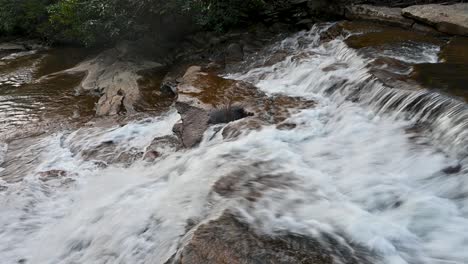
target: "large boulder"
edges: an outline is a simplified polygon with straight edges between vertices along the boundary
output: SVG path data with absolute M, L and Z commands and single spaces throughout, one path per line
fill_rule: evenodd
M 402 10 L 402 14 L 407 17 L 417 20 L 432 26 L 441 32 L 451 34 L 468 36 L 468 3 L 458 3 L 460 4 L 446 5 L 431 4 L 429 5 L 417 5 L 408 7 Z
M 349 19 L 356 20 L 365 20 L 377 22 L 409 28 L 413 25 L 414 21 L 410 19 L 403 17 L 401 13 L 402 9 L 400 8 L 394 8 L 381 6 L 363 5 L 351 5 L 346 8 L 345 12 L 345 16 Z

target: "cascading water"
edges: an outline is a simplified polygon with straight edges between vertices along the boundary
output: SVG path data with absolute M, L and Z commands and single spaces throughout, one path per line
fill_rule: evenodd
M 214 129 L 208 130 L 201 145 L 195 149 L 165 153 L 153 163 L 139 160 L 128 166 L 116 164 L 103 168 L 92 159 L 85 159 L 82 151 L 110 142 L 116 145 L 116 152 L 146 149 L 154 137 L 169 135 L 179 116 L 174 110 L 159 118 L 132 123 L 122 127 L 83 129 L 70 133 L 61 133 L 42 137 L 34 143 L 36 157 L 23 172 L 23 181 L 14 183 L 1 182 L 0 201 L 0 260 L 5 263 L 165 263 L 190 234 L 186 234 L 187 221 L 203 223 L 216 218 L 227 208 L 238 211 L 249 224 L 260 232 L 271 234 L 284 230 L 320 239 L 322 234 L 328 234 L 338 241 L 350 241 L 369 250 L 380 263 L 398 264 L 403 263 L 466 263 L 468 259 L 468 174 L 466 167 L 467 110 L 465 104 L 456 100 L 424 90 L 401 90 L 384 86 L 369 73 L 368 64 L 372 59 L 364 57 L 346 45 L 341 37 L 321 45 L 319 35 L 330 25 L 294 35 L 272 48 L 286 50 L 291 54 L 284 60 L 269 67 L 255 67 L 247 72 L 232 74 L 228 77 L 250 81 L 269 95 L 282 94 L 316 100 L 317 106 L 292 115 L 287 122 L 296 124 L 295 129 L 281 130 L 269 125 L 258 131 L 246 132 L 237 138 L 226 140 Z M 238 181 L 254 181 L 261 177 L 271 178 L 275 183 L 262 189 L 264 193 L 254 202 L 247 202 L 242 191 L 231 197 L 223 197 L 213 192 L 212 187 L 220 178 L 231 175 L 243 175 Z M 63 170 L 69 173 L 64 177 L 43 180 L 38 172 L 46 170 Z M 435 62 L 432 46 L 431 51 L 423 50 L 431 62 Z M 461 166 L 461 170 L 448 174 L 446 168 Z M 411 130 L 418 125 L 424 126 L 423 132 Z M 336 263 L 347 262 L 336 255 Z

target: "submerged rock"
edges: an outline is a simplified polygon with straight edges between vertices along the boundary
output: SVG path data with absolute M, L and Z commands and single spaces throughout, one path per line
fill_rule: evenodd
M 402 10 L 403 15 L 425 23 L 434 27 L 441 32 L 451 34 L 468 36 L 468 3 L 458 3 L 460 4 L 446 5 L 433 4 L 427 5 L 417 5 L 408 7 Z

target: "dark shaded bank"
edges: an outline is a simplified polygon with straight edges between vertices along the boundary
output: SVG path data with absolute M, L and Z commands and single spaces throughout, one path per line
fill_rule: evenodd
M 38 38 L 50 43 L 78 43 L 89 46 L 98 46 L 109 45 L 124 40 L 133 40 L 145 38 L 154 39 L 153 43 L 162 40 L 177 40 L 182 35 L 198 30 L 215 31 L 226 31 L 233 28 L 246 26 L 260 22 L 271 24 L 278 22 L 306 25 L 314 22 L 340 18 L 343 14 L 344 6 L 352 4 L 362 4 L 381 5 L 393 7 L 404 7 L 417 4 L 466 2 L 466 0 L 451 1 L 431 0 L 402 0 L 398 1 L 382 0 L 359 1 L 353 0 L 226 0 L 219 1 L 207 0 L 202 1 L 188 0 L 150 1 L 120 0 L 116 1 L 98 0 L 55 1 L 45 0 L 0 0 L 0 36 L 14 35 L 32 38 Z

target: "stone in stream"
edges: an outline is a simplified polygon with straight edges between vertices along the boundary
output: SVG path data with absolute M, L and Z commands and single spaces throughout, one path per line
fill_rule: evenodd
M 425 5 L 417 5 L 408 7 L 402 10 L 402 14 L 407 17 L 414 19 L 434 27 L 441 32 L 456 35 L 461 35 L 468 36 L 468 3 L 458 3 L 460 4 L 446 5 L 433 4 Z
M 337 263 L 362 264 L 375 263 L 373 258 L 365 254 L 361 248 L 352 249 L 347 245 L 341 246 L 337 240 L 327 235 L 322 235 L 321 242 L 317 239 L 293 233 L 283 232 L 273 235 L 269 235 L 258 232 L 242 221 L 233 213 L 226 211 L 217 219 L 201 225 L 197 227 L 185 246 L 178 251 L 166 264 L 197 264 L 201 263 L 208 264 L 256 264 L 260 263 L 281 264 L 291 263 L 306 264 L 330 264 Z

